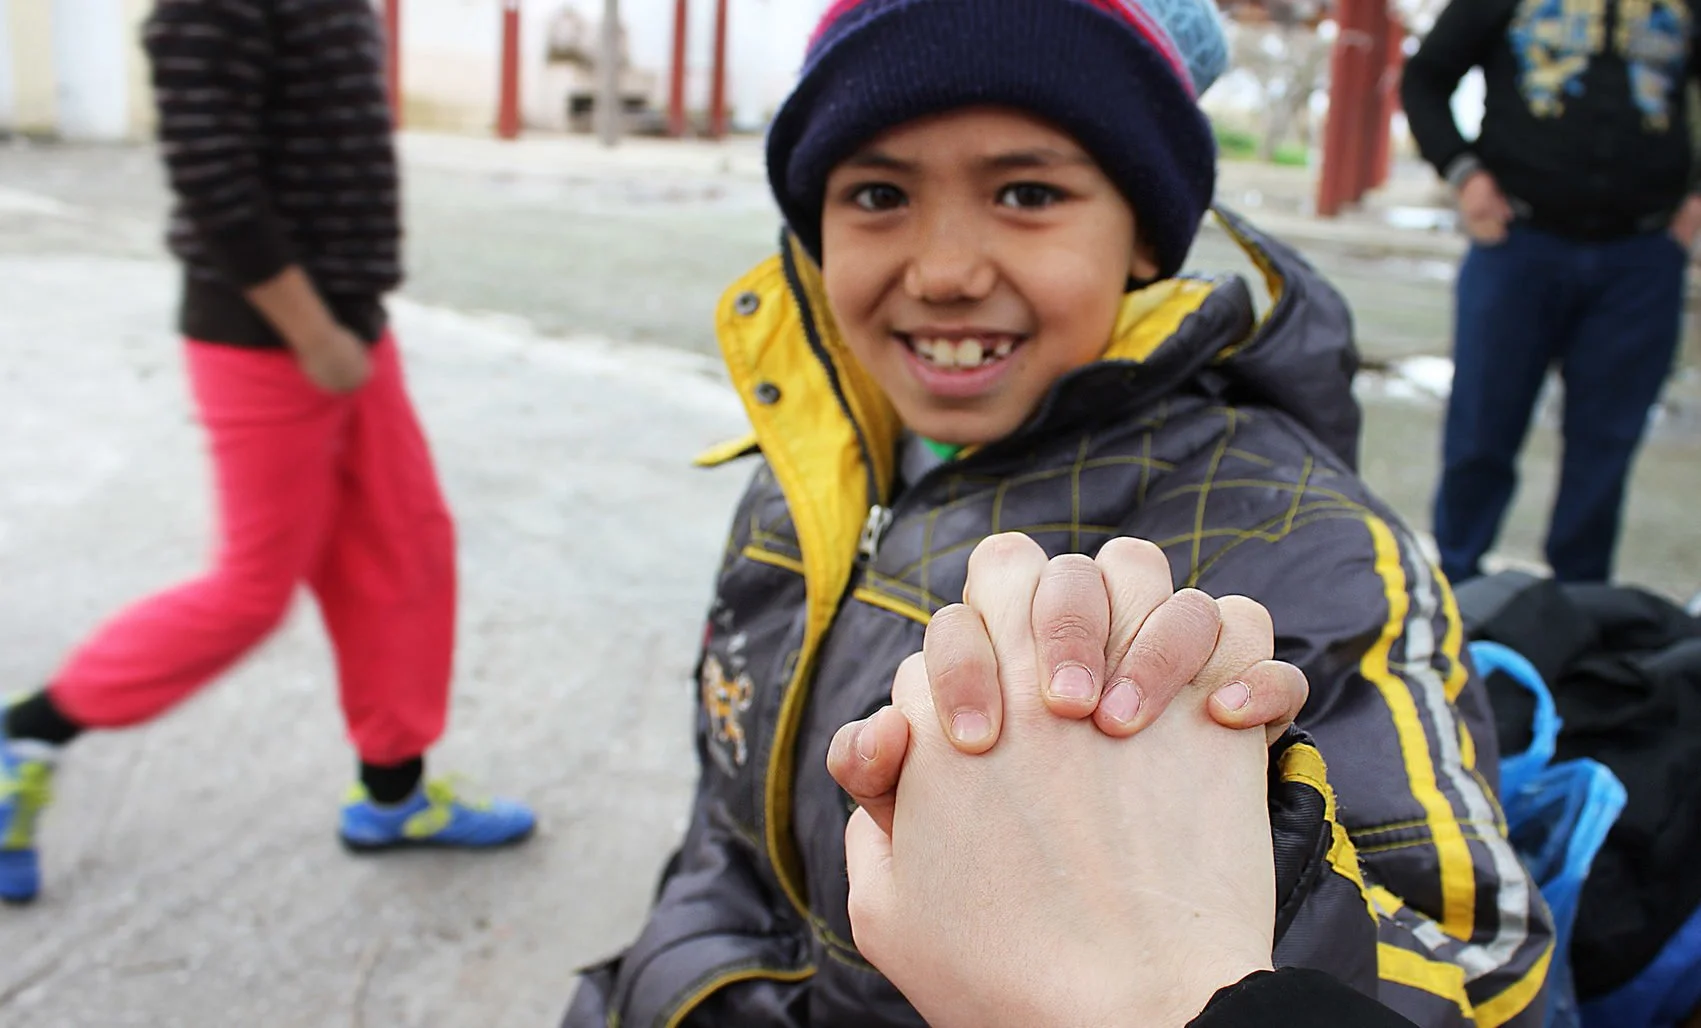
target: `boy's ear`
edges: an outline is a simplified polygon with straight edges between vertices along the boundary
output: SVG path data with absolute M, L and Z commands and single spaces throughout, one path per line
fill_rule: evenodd
M 1153 282 L 1159 277 L 1159 268 L 1155 249 L 1149 241 L 1137 238 L 1130 264 L 1130 276 L 1132 280 L 1140 282 Z

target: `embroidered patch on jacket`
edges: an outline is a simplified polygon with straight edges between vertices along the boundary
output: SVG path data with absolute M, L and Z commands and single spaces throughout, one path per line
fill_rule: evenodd
M 710 655 L 704 660 L 701 678 L 702 703 L 709 720 L 710 749 L 726 772 L 732 776 L 747 763 L 749 754 L 745 730 L 742 718 L 752 705 L 754 685 L 748 673 L 730 679 L 717 656 Z
M 1670 130 L 1672 109 L 1679 91 L 1683 87 L 1685 71 L 1689 60 L 1693 18 L 1683 0 L 1621 0 L 1615 44 L 1627 65 L 1633 99 L 1642 114 L 1646 130 L 1663 133 Z
M 1510 28 L 1511 45 L 1521 67 L 1520 89 L 1532 114 L 1541 119 L 1562 116 L 1566 99 L 1583 95 L 1583 78 L 1594 56 L 1605 50 L 1606 0 L 1522 0 Z

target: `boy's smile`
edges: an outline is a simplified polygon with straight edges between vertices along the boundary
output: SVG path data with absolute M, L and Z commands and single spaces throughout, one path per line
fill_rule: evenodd
M 1070 136 L 1027 113 L 976 107 L 910 122 L 877 138 L 835 169 L 829 178 L 823 220 L 823 270 L 828 298 L 847 346 L 895 405 L 907 426 L 925 437 L 958 445 L 991 442 L 1017 429 L 1059 377 L 1100 357 L 1109 340 L 1129 277 L 1150 278 L 1156 263 L 1136 242 L 1135 212 L 1102 170 Z
M 898 342 L 909 351 L 916 375 L 929 392 L 948 398 L 967 398 L 984 392 L 1012 367 L 1011 358 L 1028 339 L 1027 335 L 982 328 L 956 328 L 925 327 L 893 333 Z

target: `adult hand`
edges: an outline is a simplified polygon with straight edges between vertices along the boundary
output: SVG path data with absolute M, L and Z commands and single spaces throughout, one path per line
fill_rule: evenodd
M 1090 718 L 1106 736 L 1129 737 L 1155 722 L 1184 688 L 1195 683 L 1214 689 L 1206 710 L 1226 728 L 1264 728 L 1271 744 L 1293 723 L 1309 696 L 1306 678 L 1295 666 L 1271 660 L 1274 628 L 1264 607 L 1239 596 L 1215 601 L 1195 590 L 1174 591 L 1168 561 L 1155 544 L 1127 538 L 1111 540 L 1094 559 L 1072 554 L 1047 561 L 1037 544 L 1018 534 L 985 540 L 972 557 L 964 604 L 942 608 L 929 625 L 925 652 L 933 703 L 947 737 L 963 753 L 985 753 L 996 745 L 1005 721 L 1004 700 L 990 649 L 969 647 L 978 636 L 954 630 L 958 621 L 983 622 L 987 596 L 1000 597 L 1010 581 L 1034 582 L 1030 598 L 1033 663 L 1043 676 L 1042 702 L 1053 715 L 1074 721 Z M 829 752 L 829 769 L 841 786 L 887 830 L 909 740 L 907 720 L 885 710 L 866 721 L 844 727 Z
M 1093 725 L 1055 715 L 1045 694 L 1049 672 L 1038 660 L 1035 610 L 1049 565 L 1037 548 L 1003 537 L 983 543 L 970 562 L 969 608 L 934 622 L 923 653 L 905 662 L 894 688 L 894 706 L 840 735 L 836 751 L 904 740 L 907 752 L 888 832 L 866 807 L 854 813 L 846 834 L 852 924 L 858 949 L 890 978 L 935 1027 L 1181 1025 L 1197 1014 L 1216 991 L 1270 965 L 1275 902 L 1263 733 L 1222 728 L 1204 711 L 1209 697 L 1272 645 L 1268 629 L 1236 630 L 1223 646 L 1217 625 L 1243 621 L 1212 616 L 1200 600 L 1184 598 L 1171 617 L 1196 620 L 1189 648 L 1173 648 L 1163 656 L 1194 684 L 1162 719 L 1147 725 L 1134 740 L 1113 739 Z M 991 753 L 971 757 L 955 750 L 940 727 L 951 719 L 933 704 L 940 670 L 1003 681 L 1003 737 Z M 1135 576 L 1108 577 L 1113 588 L 1130 587 Z
M 321 389 L 332 394 L 345 394 L 355 392 L 368 381 L 372 373 L 372 362 L 366 346 L 357 336 L 337 324 L 333 323 L 322 331 L 294 346 L 299 365 L 310 380 Z
M 1697 242 L 1701 237 L 1701 196 L 1690 195 L 1674 217 L 1669 230 L 1673 240 L 1687 252 L 1693 252 Z
M 1512 209 L 1493 176 L 1487 170 L 1478 170 L 1467 178 L 1459 189 L 1458 204 L 1466 233 L 1476 242 L 1483 245 L 1497 245 L 1505 240 L 1513 215 Z

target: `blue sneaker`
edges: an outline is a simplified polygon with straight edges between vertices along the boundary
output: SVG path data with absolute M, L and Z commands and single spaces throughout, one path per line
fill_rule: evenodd
M 43 746 L 41 755 L 29 751 L 35 747 L 21 746 L 0 735 L 0 901 L 10 904 L 28 903 L 38 896 L 40 885 L 39 859 L 35 844 L 36 823 L 40 813 L 50 800 L 53 762 L 44 755 L 51 750 Z
M 346 848 L 356 852 L 373 852 L 403 848 L 434 847 L 482 849 L 516 844 L 530 837 L 535 828 L 535 817 L 527 807 L 516 802 L 501 800 L 472 800 L 461 795 L 450 781 L 434 780 L 426 782 L 408 801 L 392 807 L 374 804 L 363 786 L 353 786 L 341 814 L 340 836 Z

